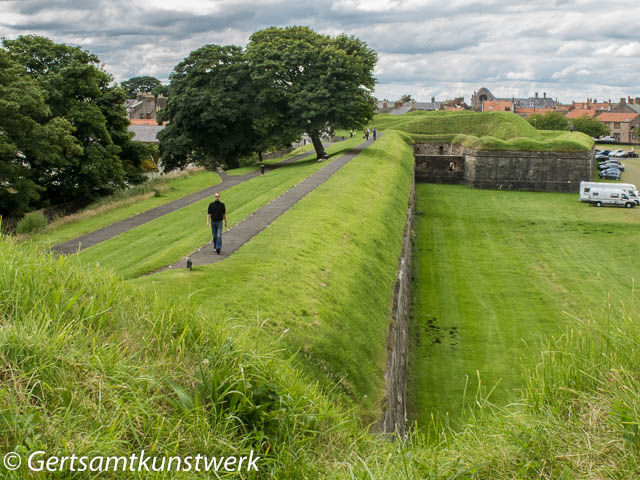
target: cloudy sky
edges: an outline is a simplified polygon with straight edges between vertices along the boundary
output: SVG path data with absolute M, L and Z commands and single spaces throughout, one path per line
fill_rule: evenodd
M 175 65 L 191 51 L 209 43 L 245 45 L 251 33 L 269 26 L 306 25 L 326 34 L 346 33 L 357 36 L 378 52 L 379 60 L 375 73 L 378 83 L 375 94 L 379 98 L 394 99 L 409 93 L 422 102 L 434 95 L 438 101 L 463 95 L 468 102 L 473 90 L 486 86 L 497 96 L 528 97 L 539 91 L 565 102 L 590 98 L 603 99 L 640 96 L 640 1 L 547 0 L 523 2 L 514 0 L 437 0 L 267 0 L 251 2 L 243 0 L 0 0 L 0 36 L 11 38 L 24 34 L 46 35 L 55 41 L 80 46 L 97 54 L 117 81 L 140 75 L 151 75 L 165 81 Z

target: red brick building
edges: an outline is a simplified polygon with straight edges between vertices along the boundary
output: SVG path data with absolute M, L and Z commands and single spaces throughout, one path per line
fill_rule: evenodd
M 634 113 L 620 113 L 604 112 L 594 117 L 598 120 L 610 128 L 610 135 L 618 141 L 626 143 L 638 142 L 638 126 L 640 122 L 640 114 Z

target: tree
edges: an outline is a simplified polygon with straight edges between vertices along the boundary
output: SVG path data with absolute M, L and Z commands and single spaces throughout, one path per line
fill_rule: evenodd
M 401 97 L 401 101 L 404 103 L 406 103 L 410 102 L 414 100 L 411 95 L 406 94 Z
M 134 148 L 131 140 L 133 135 L 128 132 L 128 121 L 124 104 L 126 97 L 124 91 L 120 87 L 112 85 L 112 77 L 101 68 L 98 57 L 77 47 L 54 43 L 48 38 L 36 36 L 22 36 L 14 40 L 4 40 L 3 45 L 13 60 L 24 66 L 28 73 L 46 93 L 46 102 L 53 117 L 67 120 L 73 127 L 73 135 L 82 149 L 81 154 L 56 168 L 41 172 L 37 183 L 46 188 L 48 202 L 54 203 L 83 198 L 90 198 L 109 193 L 126 185 L 126 181 L 133 182 L 142 180 L 140 149 Z
M 125 90 L 127 97 L 131 99 L 136 97 L 137 92 L 154 92 L 155 88 L 162 87 L 161 81 L 156 78 L 151 76 L 136 76 L 120 83 L 121 87 Z
M 51 111 L 45 102 L 46 94 L 35 79 L 31 78 L 24 67 L 11 60 L 7 51 L 0 50 L 0 215 L 19 216 L 28 211 L 38 204 L 45 189 L 42 179 L 77 159 L 82 151 L 72 134 L 73 127 L 67 120 L 60 118 L 52 118 Z
M 251 78 L 249 67 L 241 47 L 231 46 L 206 45 L 193 52 L 182 62 L 176 66 L 170 77 L 170 91 L 166 106 L 159 112 L 158 121 L 167 121 L 168 125 L 159 133 L 160 151 L 164 165 L 167 169 L 183 168 L 191 162 L 212 168 L 219 165 L 236 168 L 240 157 L 259 151 L 267 144 L 270 131 L 253 119 L 261 118 L 256 105 L 257 92 Z
M 531 115 L 528 119 L 529 123 L 535 126 L 536 129 L 543 130 L 569 130 L 569 121 L 561 114 L 557 112 L 549 112 L 543 115 L 536 114 Z
M 586 134 L 593 138 L 598 138 L 602 136 L 609 135 L 610 132 L 608 127 L 603 123 L 597 120 L 597 118 L 590 118 L 585 115 L 578 118 L 573 119 L 572 123 L 575 131 L 581 132 Z
M 307 132 L 310 136 L 319 159 L 326 155 L 320 139 L 321 134 L 338 128 L 361 128 L 374 115 L 376 104 L 372 93 L 375 83 L 372 73 L 377 59 L 376 53 L 363 42 L 354 37 L 340 35 L 334 38 L 319 34 L 306 27 L 295 26 L 284 28 L 271 27 L 253 34 L 246 49 L 252 78 L 256 85 L 260 112 L 263 116 L 260 121 L 265 130 L 271 130 L 276 138 Z

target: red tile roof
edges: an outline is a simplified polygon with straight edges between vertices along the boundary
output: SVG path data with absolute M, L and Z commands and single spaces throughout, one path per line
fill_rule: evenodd
M 573 110 L 566 115 L 566 118 L 571 119 L 576 119 L 581 117 L 586 116 L 589 118 L 593 118 L 598 112 L 595 110 L 588 109 L 590 110 L 582 109 L 575 109 L 577 110 Z
M 595 117 L 602 122 L 619 122 L 624 123 L 633 121 L 640 117 L 640 114 L 628 113 L 619 113 L 605 112 Z
M 523 114 L 521 113 L 532 114 L 544 114 L 550 112 L 556 111 L 557 110 L 553 108 L 533 107 L 524 107 L 522 108 L 518 108 L 516 109 L 516 113 Z

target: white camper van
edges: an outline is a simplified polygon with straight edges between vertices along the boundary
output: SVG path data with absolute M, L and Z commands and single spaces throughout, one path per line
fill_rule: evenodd
M 589 192 L 589 203 L 598 207 L 606 205 L 619 206 L 623 206 L 626 208 L 633 208 L 638 204 L 636 199 L 629 196 L 626 192 L 621 189 L 601 188 L 591 188 Z
M 582 202 L 590 202 L 590 193 L 592 188 L 603 189 L 621 190 L 629 196 L 633 200 L 635 200 L 636 204 L 640 205 L 640 194 L 637 190 L 636 186 L 632 184 L 616 183 L 592 182 L 588 182 L 582 181 L 580 184 L 580 193 L 579 200 Z

